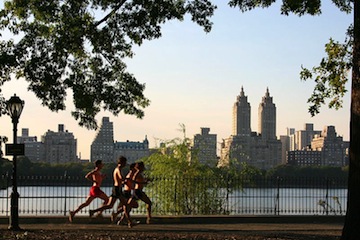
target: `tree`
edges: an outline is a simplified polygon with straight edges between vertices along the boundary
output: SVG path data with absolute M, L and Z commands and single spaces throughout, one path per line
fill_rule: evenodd
M 126 70 L 125 59 L 133 57 L 132 46 L 140 45 L 146 40 L 151 40 L 161 37 L 161 24 L 173 19 L 182 20 L 186 14 L 191 15 L 192 20 L 204 28 L 205 32 L 210 31 L 212 24 L 209 19 L 213 14 L 215 7 L 209 0 L 186 0 L 182 1 L 164 0 L 88 0 L 84 1 L 76 0 L 63 1 L 59 0 L 46 1 L 38 0 L 14 0 L 4 2 L 4 7 L 0 12 L 0 35 L 2 39 L 0 43 L 0 87 L 6 82 L 14 78 L 24 78 L 29 84 L 29 89 L 41 100 L 43 105 L 54 111 L 64 110 L 68 90 L 72 91 L 75 109 L 71 114 L 81 125 L 91 129 L 98 127 L 94 117 L 102 109 L 107 110 L 117 116 L 122 110 L 125 114 L 134 115 L 141 119 L 144 115 L 144 108 L 148 106 L 150 102 L 143 94 L 146 85 L 139 83 L 133 75 Z M 0 95 L 0 113 L 5 113 L 5 99 Z M 4 40 L 3 36 L 6 31 L 10 32 L 15 39 Z
M 185 136 L 185 128 L 182 124 L 182 131 L 184 134 L 184 138 L 179 138 L 164 142 L 157 152 L 144 159 L 148 169 L 146 173 L 153 180 L 148 187 L 156 189 L 156 195 L 158 204 L 156 208 L 160 212 L 165 213 L 194 215 L 199 214 L 216 214 L 223 213 L 221 207 L 224 205 L 218 196 L 221 194 L 219 182 L 215 177 L 212 169 L 199 163 L 197 156 L 191 148 L 190 139 Z
M 311 104 L 309 111 L 312 115 L 317 114 L 321 105 L 325 104 L 325 100 L 330 99 L 329 107 L 337 108 L 341 107 L 341 100 L 345 91 L 345 84 L 348 79 L 348 70 L 352 68 L 351 110 L 350 108 L 350 135 L 348 193 L 348 201 L 345 222 L 341 239 L 346 240 L 358 239 L 360 232 L 360 192 L 359 188 L 360 184 L 360 14 L 360 2 L 352 0 L 331 0 L 341 11 L 348 13 L 354 12 L 354 23 L 350 39 L 344 44 L 338 44 L 331 40 L 326 46 L 327 57 L 321 61 L 320 66 L 311 70 L 305 69 L 301 72 L 301 79 L 312 78 L 314 73 L 316 85 L 313 93 L 309 100 Z M 287 15 L 291 13 L 301 16 L 305 14 L 309 14 L 314 15 L 321 14 L 321 0 L 282 0 L 281 13 Z M 277 0 L 232 0 L 228 3 L 233 7 L 239 7 L 240 10 L 245 11 L 251 10 L 257 7 L 267 8 Z M 348 57 L 348 53 L 353 53 Z M 352 52 L 348 50 L 352 48 Z

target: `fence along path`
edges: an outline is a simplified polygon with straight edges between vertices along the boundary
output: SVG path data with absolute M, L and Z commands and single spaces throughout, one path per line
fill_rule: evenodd
M 277 178 L 246 179 L 242 178 L 237 179 L 215 178 L 161 178 L 153 179 L 144 189 L 153 202 L 153 214 L 160 215 L 345 215 L 347 194 L 346 181 L 341 179 L 317 178 Z M 67 215 L 68 211 L 73 209 L 83 202 L 88 194 L 90 186 L 89 182 L 81 176 L 22 176 L 18 176 L 19 208 L 19 215 Z M 10 213 L 10 197 L 12 182 L 8 175 L 2 175 L 0 179 L 0 215 L 7 217 Z M 88 210 L 96 208 L 102 204 L 101 200 L 95 200 L 88 208 L 84 208 L 79 214 L 88 215 Z M 111 194 L 112 183 L 109 179 L 103 183 L 103 191 L 109 195 Z M 139 202 L 139 208 L 132 210 L 134 214 L 146 214 L 145 204 Z M 110 214 L 111 209 L 103 213 Z

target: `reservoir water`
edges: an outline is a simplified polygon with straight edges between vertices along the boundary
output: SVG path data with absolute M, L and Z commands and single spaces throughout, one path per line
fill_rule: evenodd
M 225 190 L 219 196 L 219 200 L 223 204 L 222 208 L 230 215 L 321 215 L 325 214 L 330 215 L 345 215 L 347 194 L 347 189 L 338 188 L 334 189 L 310 188 L 245 188 L 242 190 L 238 190 L 226 193 Z M 73 210 L 85 200 L 90 187 L 73 187 L 53 186 L 49 187 L 35 186 L 28 186 L 26 187 L 18 187 L 18 191 L 20 195 L 19 202 L 19 215 L 66 215 L 69 210 Z M 0 190 L 0 215 L 7 216 L 10 214 L 10 199 L 11 187 Z M 87 215 L 89 209 L 93 209 L 99 207 L 102 203 L 98 198 L 89 205 L 77 214 L 82 215 Z M 157 207 L 160 203 L 156 197 L 149 194 L 153 202 L 153 210 L 154 214 L 162 215 L 164 213 L 157 213 Z M 139 203 L 140 208 L 133 211 L 136 214 L 145 214 L 145 208 L 143 203 Z M 102 187 L 103 191 L 109 195 L 111 194 L 111 187 Z M 112 210 L 108 210 L 105 214 L 109 214 Z

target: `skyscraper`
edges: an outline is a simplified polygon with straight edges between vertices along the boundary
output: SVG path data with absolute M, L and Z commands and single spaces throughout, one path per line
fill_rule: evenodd
M 240 95 L 237 96 L 237 99 L 233 106 L 233 135 L 238 136 L 250 136 L 251 132 L 251 126 L 250 128 L 251 118 L 251 109 L 250 104 L 247 99 L 247 96 L 245 96 L 244 91 L 242 86 L 241 89 Z
M 269 96 L 271 95 L 269 93 L 269 89 L 267 88 L 265 95 L 262 99 L 261 103 L 259 104 L 258 113 L 258 129 L 259 133 L 263 139 L 276 139 L 276 107 L 274 103 L 273 102 L 273 98 Z
M 215 166 L 217 161 L 216 146 L 217 148 L 217 135 L 215 134 L 210 134 L 210 128 L 207 128 L 203 127 L 202 129 L 201 127 L 201 134 L 198 134 L 194 135 L 193 145 L 193 149 L 196 151 L 199 162 L 210 166 Z
M 320 135 L 321 133 L 322 132 L 318 130 L 314 130 L 314 127 L 312 123 L 306 123 L 304 127 L 304 130 L 300 130 L 295 132 L 295 144 L 296 150 L 304 150 L 308 149 L 311 145 L 311 143 L 315 135 Z
M 92 162 L 93 162 L 99 159 L 104 161 L 105 162 L 114 162 L 114 141 L 113 126 L 113 122 L 110 122 L 109 117 L 103 117 L 102 119 L 102 123 L 98 132 L 94 140 L 91 145 L 91 154 L 90 158 Z
M 101 126 L 91 146 L 91 161 L 93 162 L 99 159 L 105 162 L 116 162 L 116 161 L 120 155 L 125 156 L 130 164 L 141 158 L 149 156 L 149 143 L 146 136 L 142 142 L 129 141 L 128 139 L 126 142 L 114 141 L 113 122 L 110 122 L 109 117 L 103 117 Z
M 22 128 L 22 135 L 17 137 L 17 142 L 20 143 L 24 144 L 25 156 L 32 162 L 46 162 L 44 145 L 43 142 L 38 142 L 36 136 L 29 136 L 29 129 L 27 128 Z
M 337 135 L 336 131 L 334 126 L 325 126 L 323 130 L 320 135 L 315 135 L 311 143 L 311 149 L 317 151 L 321 151 L 322 155 L 322 165 L 329 166 L 345 166 L 346 164 L 345 160 L 346 154 L 346 147 L 342 137 Z
M 73 133 L 64 130 L 64 125 L 59 123 L 58 128 L 58 132 L 48 130 L 42 138 L 42 142 L 44 143 L 45 155 L 46 162 L 59 164 L 57 163 L 76 162 L 78 159 L 76 154 L 77 152 L 77 141 L 74 137 Z

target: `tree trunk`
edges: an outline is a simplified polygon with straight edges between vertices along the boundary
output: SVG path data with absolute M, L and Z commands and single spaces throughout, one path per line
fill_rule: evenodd
M 353 59 L 352 78 L 351 101 L 350 130 L 349 168 L 348 189 L 347 211 L 341 239 L 344 240 L 356 240 L 360 238 L 360 14 L 360 1 L 356 0 L 354 2 L 354 33 Z

